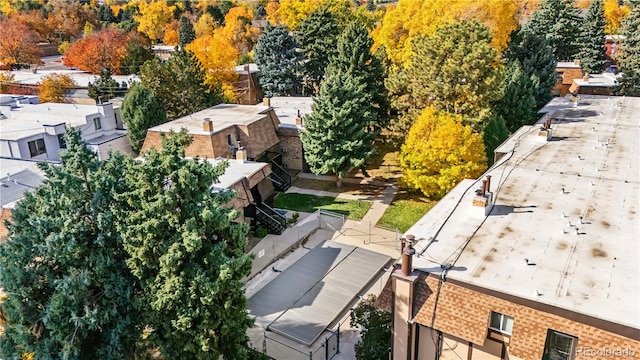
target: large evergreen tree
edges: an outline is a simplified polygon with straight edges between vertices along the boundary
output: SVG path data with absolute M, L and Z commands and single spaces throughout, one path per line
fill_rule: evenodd
M 146 62 L 141 68 L 139 75 L 142 84 L 149 89 L 157 96 L 165 110 L 168 119 L 170 120 L 196 112 L 222 102 L 222 92 L 221 87 L 211 88 L 204 83 L 205 79 L 205 72 L 198 64 L 192 53 L 180 50 L 175 53 L 168 61 L 161 61 L 157 58 Z
M 224 172 L 225 165 L 214 166 L 200 159 L 184 159 L 184 148 L 192 138 L 184 131 L 179 134 L 163 138 L 162 151 L 150 150 L 143 163 L 130 159 L 128 172 L 122 177 L 128 191 L 119 194 L 120 204 L 116 229 L 122 233 L 125 248 L 130 257 L 126 263 L 141 284 L 143 303 L 147 305 L 143 313 L 144 322 L 153 329 L 146 341 L 158 348 L 165 359 L 218 359 L 221 355 L 226 359 L 243 359 L 247 357 L 247 329 L 252 323 L 247 312 L 242 279 L 250 274 L 252 255 L 244 253 L 248 228 L 246 224 L 233 222 L 240 214 L 227 203 L 235 196 L 231 191 L 213 191 L 212 186 Z
M 604 72 L 606 60 L 605 36 L 604 27 L 605 29 L 606 21 L 604 10 L 603 0 L 593 0 L 590 5 L 587 13 L 582 23 L 582 28 L 579 58 L 582 71 L 590 74 Z
M 409 66 L 391 73 L 387 83 L 394 106 L 402 115 L 413 117 L 428 105 L 450 113 L 463 115 L 465 122 L 473 124 L 476 129 L 481 128 L 481 123 L 490 113 L 491 103 L 503 96 L 501 87 L 503 71 L 495 50 L 491 45 L 492 34 L 487 27 L 476 22 L 462 21 L 440 27 L 433 36 L 423 36 L 412 43 L 413 54 Z M 403 128 L 401 132 L 406 133 L 409 128 Z M 408 126 L 413 121 L 407 121 Z
M 531 32 L 521 30 L 514 33 L 511 38 L 511 41 L 505 51 L 505 57 L 508 62 L 518 61 L 525 76 L 538 83 L 538 89 L 535 94 L 536 102 L 536 109 L 540 109 L 551 100 L 552 96 L 551 91 L 556 82 L 556 68 L 557 62 L 553 53 L 553 50 L 544 36 L 537 35 Z
M 331 58 L 336 54 L 338 37 L 341 32 L 338 20 L 335 15 L 331 12 L 327 6 L 322 6 L 311 13 L 299 26 L 296 33 L 296 38 L 299 44 L 305 59 L 302 71 L 303 75 L 303 90 L 306 95 L 316 95 L 319 90 L 320 84 L 325 75 L 326 68 L 329 64 Z
M 365 84 L 364 93 L 369 97 L 371 109 L 374 113 L 376 117 L 370 127 L 371 130 L 379 131 L 386 126 L 389 115 L 389 108 L 388 95 L 384 85 L 385 71 L 379 58 L 372 55 L 371 50 L 373 42 L 365 26 L 361 22 L 354 21 L 348 25 L 338 39 L 337 49 L 337 53 L 330 61 L 330 66 L 332 71 L 339 70 L 351 75 L 355 78 L 361 77 Z
M 508 66 L 505 74 L 504 91 L 503 97 L 496 103 L 495 110 L 496 114 L 504 119 L 506 126 L 510 132 L 514 132 L 522 126 L 536 122 L 537 113 L 536 100 L 535 96 L 539 85 L 537 79 L 533 76 L 529 76 L 523 71 L 519 60 L 515 59 Z
M 553 49 L 554 55 L 558 61 L 572 61 L 577 56 L 580 49 L 580 31 L 581 21 L 579 9 L 574 6 L 573 0 L 541 0 L 538 10 L 534 11 L 531 19 L 525 26 L 525 31 L 530 31 L 535 34 L 546 38 Z
M 180 17 L 179 30 L 179 44 L 180 48 L 185 49 L 183 48 L 194 40 L 196 36 L 195 31 L 190 19 L 187 16 L 183 15 Z
M 617 94 L 623 95 L 640 96 L 640 8 L 640 4 L 636 4 L 627 18 L 623 22 L 620 33 L 627 38 L 623 41 L 622 48 L 617 57 L 619 68 L 623 74 L 615 90 Z
M 508 130 L 504 120 L 499 116 L 491 116 L 486 122 L 482 132 L 482 138 L 484 145 L 488 165 L 491 166 L 493 163 L 495 153 L 495 149 L 503 143 L 509 136 L 509 130 Z
M 1 305 L 8 320 L 0 344 L 0 352 L 5 359 L 24 359 L 23 355 L 33 353 L 34 359 L 111 359 L 134 358 L 137 342 L 143 329 L 139 309 L 139 286 L 125 263 L 128 256 L 124 249 L 122 237 L 115 229 L 114 196 L 124 190 L 121 178 L 124 171 L 122 162 L 114 159 L 103 166 L 99 164 L 96 154 L 85 147 L 79 133 L 72 129 L 66 134 L 67 150 L 61 153 L 62 166 L 41 165 L 48 179 L 35 191 L 27 194 L 14 210 L 7 241 L 0 245 L 0 285 L 9 296 Z
M 297 44 L 285 27 L 267 25 L 266 29 L 258 39 L 255 49 L 254 57 L 259 69 L 259 80 L 266 97 L 280 96 L 285 95 L 292 95 L 295 89 L 300 83 L 297 72 L 299 66 L 300 54 L 297 50 Z
M 158 99 L 153 92 L 141 84 L 134 84 L 130 90 L 125 96 L 121 108 L 121 114 L 124 121 L 127 126 L 127 135 L 131 143 L 134 152 L 138 153 L 142 147 L 145 140 L 148 128 L 167 122 L 166 114 Z
M 366 86 L 361 78 L 356 77 L 342 71 L 329 71 L 326 78 L 322 83 L 319 95 L 314 104 L 312 113 L 305 118 L 305 130 L 300 135 L 303 143 L 305 159 L 313 172 L 317 174 L 336 174 L 336 186 L 341 186 L 342 180 L 351 168 L 362 168 L 367 160 L 375 151 L 373 144 L 377 133 L 368 129 L 375 116 L 371 109 L 369 96 L 364 93 Z

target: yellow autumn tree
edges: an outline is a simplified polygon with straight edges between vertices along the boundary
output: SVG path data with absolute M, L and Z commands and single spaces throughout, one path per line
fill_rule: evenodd
M 620 6 L 618 0 L 604 0 L 604 11 L 606 20 L 605 31 L 606 34 L 616 34 L 621 25 L 623 19 L 629 15 L 630 10 L 628 6 L 624 5 Z
M 194 25 L 194 29 L 196 36 L 196 38 L 201 37 L 207 35 L 213 35 L 214 30 L 217 26 L 217 24 L 213 18 L 209 13 L 203 13 L 198 19 Z
M 61 103 L 65 102 L 65 95 L 76 85 L 72 78 L 68 74 L 51 73 L 51 74 L 44 76 L 41 81 L 37 84 L 39 101 L 40 103 L 50 102 Z
M 514 0 L 491 0 L 479 1 L 457 0 L 400 0 L 395 8 L 388 9 L 383 18 L 377 30 L 373 32 L 374 42 L 374 48 L 384 45 L 390 60 L 395 64 L 407 64 L 411 54 L 411 41 L 423 35 L 432 36 L 438 27 L 462 20 L 477 21 L 487 26 L 492 32 L 493 37 L 492 44 L 496 50 L 501 51 L 506 48 L 511 32 L 518 27 L 518 3 Z
M 138 24 L 138 31 L 148 36 L 153 42 L 163 39 L 165 30 L 167 26 L 173 18 L 173 14 L 176 8 L 175 6 L 169 6 L 165 0 L 153 0 L 149 2 L 143 0 L 138 3 L 138 13 L 134 15 L 134 19 Z
M 267 19 L 272 25 L 282 25 L 287 27 L 291 31 L 295 30 L 301 22 L 309 16 L 314 10 L 320 6 L 322 0 L 280 0 L 279 3 L 272 1 L 266 5 Z
M 463 125 L 461 116 L 443 112 L 438 112 L 433 108 L 429 107 L 424 109 L 413 125 L 401 150 L 400 163 L 403 173 L 403 181 L 410 187 L 421 190 L 427 197 L 438 198 L 443 196 L 465 178 L 478 178 L 487 168 L 483 141 L 480 135 L 473 132 L 470 126 Z
M 238 56 L 238 52 L 226 37 L 217 31 L 212 35 L 206 35 L 196 38 L 193 42 L 186 46 L 186 50 L 192 51 L 206 72 L 206 76 L 205 83 L 211 87 L 221 86 L 223 90 L 223 94 L 226 100 L 230 102 L 235 99 L 234 88 L 234 84 L 237 80 L 238 76 L 234 69 Z
M 245 6 L 232 7 L 225 17 L 225 23 L 223 27 L 216 30 L 222 36 L 226 38 L 235 48 L 239 54 L 246 54 L 252 50 L 260 34 L 260 30 L 256 27 L 252 26 L 253 12 Z

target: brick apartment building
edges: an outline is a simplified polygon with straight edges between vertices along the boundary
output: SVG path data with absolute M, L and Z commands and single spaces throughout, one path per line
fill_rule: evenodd
M 396 269 L 379 301 L 393 313 L 392 359 L 628 359 L 640 357 L 640 224 L 637 213 L 640 202 L 639 167 L 640 145 L 640 98 L 582 96 L 577 104 L 556 97 L 543 111 L 545 115 L 538 124 L 523 128 L 497 150 L 497 162 L 481 179 L 464 180 L 409 230 L 402 258 L 402 269 Z

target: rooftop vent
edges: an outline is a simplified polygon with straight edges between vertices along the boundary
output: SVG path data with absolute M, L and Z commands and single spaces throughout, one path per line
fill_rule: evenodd
M 406 238 L 402 240 L 402 256 L 401 273 L 405 276 L 409 276 L 412 271 L 412 257 L 416 252 L 413 247 L 413 243 L 415 240 L 415 235 L 406 235 Z

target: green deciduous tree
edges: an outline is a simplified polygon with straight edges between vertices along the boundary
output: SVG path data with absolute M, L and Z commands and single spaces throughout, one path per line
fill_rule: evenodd
M 521 30 L 512 34 L 511 41 L 505 52 L 505 57 L 508 62 L 519 61 L 521 68 L 525 75 L 537 81 L 538 85 L 538 89 L 535 94 L 536 102 L 536 109 L 540 109 L 551 100 L 552 96 L 551 91 L 556 82 L 556 73 L 555 71 L 557 63 L 552 48 L 544 37 L 528 31 Z
M 351 312 L 351 316 L 350 325 L 357 328 L 360 332 L 361 340 L 355 346 L 356 360 L 388 360 L 391 347 L 391 340 L 392 336 L 391 329 L 391 313 L 380 309 L 375 305 L 376 299 L 375 295 L 370 294 L 367 298 L 361 301 Z
M 232 223 L 240 214 L 227 203 L 235 196 L 230 191 L 212 192 L 212 185 L 224 173 L 225 165 L 214 166 L 200 159 L 184 159 L 184 147 L 191 138 L 184 132 L 163 140 L 161 153 L 153 149 L 147 154 L 144 162 L 129 161 L 129 168 L 123 180 L 128 190 L 118 196 L 123 205 L 119 210 L 117 230 L 123 235 L 125 249 L 130 256 L 126 263 L 141 284 L 143 301 L 147 306 L 143 314 L 144 322 L 153 329 L 147 340 L 159 349 L 165 359 L 218 359 L 221 354 L 226 359 L 246 359 L 248 337 L 245 330 L 252 324 L 247 312 L 242 279 L 250 274 L 252 255 L 244 253 L 248 229 L 245 223 Z
M 623 75 L 619 82 L 619 86 L 615 90 L 617 94 L 635 96 L 640 96 L 640 38 L 638 34 L 640 34 L 640 5 L 636 4 L 627 18 L 623 22 L 621 30 L 621 34 L 627 36 L 622 45 L 622 48 L 617 57 L 619 68 Z
M 522 126 L 536 122 L 537 113 L 536 100 L 535 96 L 539 85 L 536 78 L 528 75 L 523 71 L 519 60 L 516 59 L 508 65 L 505 74 L 504 96 L 495 104 L 495 112 L 503 119 L 509 131 L 514 132 Z
M 330 59 L 330 66 L 333 71 L 341 71 L 355 78 L 361 78 L 365 86 L 363 91 L 369 98 L 370 110 L 376 115 L 374 120 L 370 127 L 371 130 L 379 131 L 387 125 L 389 110 L 388 94 L 384 85 L 384 81 L 386 73 L 379 58 L 372 55 L 371 50 L 373 42 L 367 30 L 363 24 L 354 21 L 347 26 L 338 39 L 337 48 L 337 53 L 334 57 Z
M 127 135 L 131 143 L 134 152 L 138 153 L 142 147 L 147 134 L 147 130 L 152 127 L 166 122 L 167 120 L 165 111 L 155 94 L 141 84 L 134 84 L 130 90 L 125 96 L 121 108 L 121 114 L 124 121 L 127 126 Z
M 341 32 L 336 16 L 331 12 L 327 6 L 322 6 L 311 13 L 299 26 L 296 32 L 296 39 L 305 58 L 305 60 L 302 71 L 303 75 L 303 90 L 306 95 L 314 95 L 318 94 L 320 84 L 324 77 L 326 68 L 329 64 L 331 57 L 335 55 L 337 51 L 337 43 L 338 37 Z
M 103 69 L 101 72 L 99 77 L 93 82 L 89 82 L 88 87 L 88 96 L 95 100 L 97 103 L 106 102 L 115 97 L 124 95 L 126 93 L 127 87 L 120 84 L 115 80 L 112 77 L 111 71 L 107 69 Z
M 410 59 L 410 65 L 403 68 L 396 68 L 390 75 L 387 85 L 392 97 L 392 104 L 403 116 L 414 116 L 427 106 L 451 113 L 463 115 L 465 121 L 479 126 L 484 118 L 489 114 L 491 103 L 502 96 L 502 66 L 499 61 L 496 50 L 491 46 L 491 34 L 487 27 L 476 22 L 462 21 L 440 27 L 432 37 L 421 37 L 412 43 L 413 54 Z
M 473 133 L 472 128 L 462 123 L 462 116 L 438 111 L 432 107 L 425 108 L 413 125 L 401 150 L 400 163 L 403 173 L 403 181 L 409 186 L 420 190 L 428 197 L 439 198 L 443 196 L 465 178 L 478 178 L 486 168 L 486 156 L 483 141 L 479 134 Z
M 362 168 L 367 160 L 375 151 L 373 143 L 378 133 L 367 130 L 376 115 L 370 110 L 369 97 L 363 92 L 366 86 L 360 78 L 356 78 L 344 72 L 334 72 L 330 71 L 321 86 L 320 93 L 314 104 L 312 113 L 305 118 L 305 130 L 300 134 L 305 153 L 305 158 L 312 171 L 317 174 L 336 174 L 336 186 L 341 186 L 342 180 L 351 168 Z
M 196 38 L 196 34 L 193 25 L 191 21 L 187 16 L 183 15 L 180 19 L 179 32 L 179 44 L 181 48 L 183 48 L 190 43 Z
M 150 47 L 150 44 L 139 36 L 134 36 L 128 42 L 125 49 L 125 55 L 121 62 L 122 69 L 122 73 L 127 74 L 137 74 L 140 68 L 145 62 L 154 58 L 154 54 Z
M 580 51 L 578 55 L 583 72 L 592 74 L 597 73 L 604 72 L 606 60 L 605 33 L 604 29 L 606 24 L 606 19 L 604 13 L 604 9 L 603 0 L 593 0 L 590 5 L 587 13 L 582 22 L 580 45 Z
M 143 325 L 140 321 L 138 284 L 125 263 L 128 256 L 124 249 L 122 238 L 115 230 L 114 195 L 123 192 L 123 183 L 119 180 L 123 172 L 122 162 L 112 160 L 108 165 L 100 166 L 95 154 L 85 147 L 78 132 L 69 129 L 66 137 L 67 151 L 61 153 L 62 166 L 41 165 L 48 179 L 33 193 L 28 193 L 13 211 L 7 242 L 0 245 L 0 284 L 9 296 L 1 305 L 8 319 L 0 346 L 3 358 L 20 359 L 24 354 L 32 353 L 35 359 L 111 359 L 134 358 Z
M 178 51 L 168 60 L 163 62 L 158 59 L 149 60 L 141 67 L 139 75 L 141 82 L 157 96 L 165 110 L 168 118 L 170 120 L 196 112 L 222 102 L 221 88 L 205 86 L 205 72 L 199 65 L 191 52 Z
M 297 72 L 301 56 L 297 49 L 297 45 L 295 41 L 284 26 L 275 26 L 267 25 L 267 28 L 259 38 L 256 45 L 254 56 L 259 68 L 259 80 L 266 97 L 280 96 L 285 95 L 291 95 L 300 82 Z
M 572 61 L 579 51 L 579 38 L 581 22 L 580 14 L 580 10 L 573 5 L 573 0 L 541 0 L 538 10 L 534 11 L 531 19 L 525 26 L 525 31 L 530 31 L 537 35 L 545 37 L 553 49 L 554 54 L 557 60 L 562 61 Z

